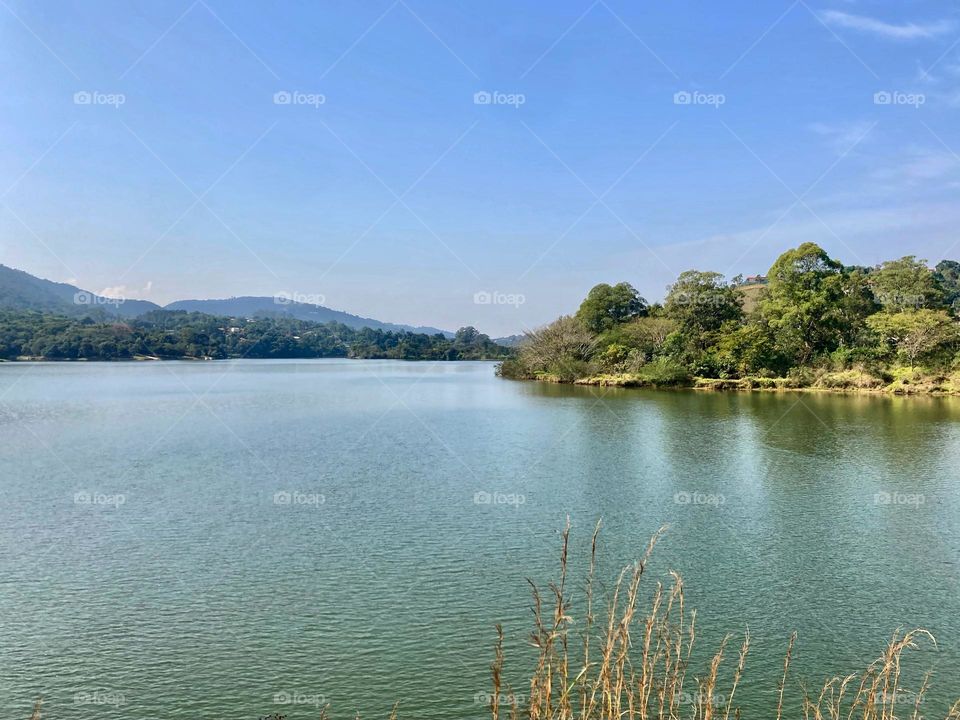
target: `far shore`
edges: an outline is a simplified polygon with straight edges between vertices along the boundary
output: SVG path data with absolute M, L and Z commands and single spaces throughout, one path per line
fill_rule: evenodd
M 728 379 L 696 377 L 687 382 L 660 384 L 630 373 L 616 374 L 603 374 L 577 379 L 572 381 L 545 374 L 535 377 L 521 379 L 526 381 L 597 387 L 695 390 L 705 392 L 825 393 L 855 395 L 894 396 L 938 396 L 945 397 L 960 396 L 960 377 L 934 378 L 924 378 L 914 382 L 900 378 L 888 383 L 878 378 L 862 375 L 851 377 L 849 373 L 837 373 L 825 376 L 825 380 L 809 385 L 801 385 L 791 378 L 756 378 Z

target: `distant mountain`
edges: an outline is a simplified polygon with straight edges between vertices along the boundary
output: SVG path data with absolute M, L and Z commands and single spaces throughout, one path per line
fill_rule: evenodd
M 131 299 L 121 300 L 104 297 L 65 283 L 59 283 L 39 278 L 19 270 L 0 265 L 0 308 L 53 312 L 74 317 L 88 316 L 102 318 L 109 317 L 132 318 L 161 307 L 151 302 Z
M 359 316 L 317 305 L 289 301 L 283 297 L 242 297 L 206 300 L 184 300 L 171 303 L 163 308 L 151 301 L 107 298 L 69 284 L 55 282 L 39 278 L 23 271 L 0 265 L 0 308 L 23 310 L 35 310 L 76 317 L 88 316 L 97 319 L 121 318 L 130 319 L 158 309 L 194 311 L 212 315 L 247 318 L 258 316 L 291 317 L 296 319 L 321 323 L 335 321 L 353 328 L 365 327 L 387 331 L 406 331 L 431 335 L 440 334 L 453 339 L 454 333 L 435 328 L 389 323 Z
M 492 339 L 497 344 L 506 347 L 512 348 L 517 347 L 523 343 L 526 339 L 526 334 L 516 334 L 508 336 Z
M 258 297 L 247 296 L 225 299 L 195 300 L 177 301 L 165 306 L 165 310 L 182 310 L 223 316 L 248 318 L 258 316 L 286 316 L 301 320 L 323 323 L 335 321 L 353 328 L 361 328 L 365 327 L 387 331 L 405 331 L 428 334 L 441 334 L 449 338 L 453 338 L 453 333 L 435 328 L 388 323 L 347 313 L 322 306 L 291 301 L 284 297 Z

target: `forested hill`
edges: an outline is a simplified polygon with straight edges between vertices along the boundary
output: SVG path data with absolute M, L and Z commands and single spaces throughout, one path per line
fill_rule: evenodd
M 249 296 L 221 299 L 197 300 L 186 300 L 176 301 L 165 306 L 165 310 L 183 310 L 189 312 L 200 312 L 212 315 L 246 317 L 269 316 L 284 316 L 296 319 L 319 323 L 337 322 L 353 328 L 369 328 L 395 332 L 404 331 L 431 335 L 439 333 L 452 338 L 452 334 L 437 328 L 412 326 L 385 322 L 332 309 L 321 305 L 295 301 L 292 296 L 278 295 L 261 297 Z
M 50 281 L 0 264 L 0 310 L 37 310 L 76 318 L 89 317 L 95 320 L 114 318 L 132 319 L 162 307 L 152 302 L 120 297 L 107 297 L 69 284 Z M 386 322 L 324 307 L 322 296 L 307 296 L 312 302 L 300 302 L 301 296 L 293 293 L 279 293 L 273 296 L 247 296 L 222 299 L 188 300 L 175 301 L 161 309 L 203 313 L 226 317 L 285 317 L 317 323 L 337 322 L 353 328 L 367 328 L 398 332 L 404 331 L 431 335 L 439 333 L 451 339 L 454 334 L 437 328 L 414 326 Z
M 947 259 L 930 268 L 926 261 L 909 256 L 870 267 L 846 266 L 812 242 L 784 252 L 763 277 L 726 279 L 720 273 L 695 270 L 683 272 L 669 288 L 663 304 L 648 304 L 628 282 L 593 287 L 576 312 L 530 334 L 514 358 L 504 363 L 500 371 L 507 377 L 596 384 L 641 385 L 694 384 L 703 387 L 807 387 L 877 389 L 960 393 L 960 263 Z
M 97 319 L 112 317 L 132 318 L 160 308 L 155 303 L 141 300 L 121 300 L 101 296 L 66 283 L 59 283 L 40 278 L 20 270 L 0 265 L 0 309 L 17 310 L 35 310 L 73 317 L 91 317 Z
M 0 310 L 0 359 L 88 360 L 273 358 L 352 358 L 426 360 L 484 360 L 505 358 L 511 352 L 471 327 L 461 328 L 452 339 L 442 335 L 352 328 L 336 322 L 322 324 L 288 318 L 231 318 L 179 311 L 156 310 L 131 320 L 98 320 L 91 317 L 76 318 L 33 310 Z

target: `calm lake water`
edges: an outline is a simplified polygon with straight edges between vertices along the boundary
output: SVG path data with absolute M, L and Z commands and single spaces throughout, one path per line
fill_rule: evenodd
M 6 718 L 27 717 L 35 696 L 45 696 L 45 718 L 253 718 L 280 711 L 292 719 L 317 717 L 316 702 L 331 702 L 336 717 L 385 718 L 397 699 L 406 718 L 484 718 L 477 696 L 488 691 L 495 622 L 506 627 L 508 676 L 518 679 L 534 657 L 524 640 L 532 621 L 527 576 L 543 584 L 555 577 L 560 531 L 568 515 L 573 527 L 572 555 L 582 567 L 593 526 L 602 517 L 600 577 L 607 585 L 661 524 L 671 525 L 651 562 L 648 590 L 672 568 L 683 573 L 705 655 L 724 633 L 751 631 L 753 645 L 738 698 L 753 717 L 769 717 L 776 705 L 776 685 L 790 631 L 798 630 L 794 670 L 809 683 L 864 667 L 897 627 L 926 627 L 939 642 L 912 655 L 919 668 L 936 670 L 925 714 L 939 718 L 960 692 L 960 407 L 956 400 L 604 390 L 500 381 L 489 363 L 411 363 L 368 361 L 244 361 L 215 363 L 0 364 L 0 708 Z

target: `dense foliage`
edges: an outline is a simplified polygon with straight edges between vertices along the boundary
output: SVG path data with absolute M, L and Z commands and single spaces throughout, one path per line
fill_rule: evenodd
M 128 321 L 103 321 L 88 317 L 79 319 L 35 311 L 0 311 L 0 359 L 34 358 L 49 360 L 117 360 L 141 358 L 177 359 L 274 358 L 331 358 L 336 357 L 420 360 L 461 360 L 506 358 L 510 352 L 471 327 L 462 328 L 452 340 L 443 336 L 353 328 L 334 322 L 322 324 L 288 318 L 227 318 L 198 313 L 157 310 Z
M 668 290 L 663 304 L 648 305 L 628 283 L 595 286 L 574 316 L 566 316 L 528 335 L 517 356 L 502 363 L 501 374 L 506 377 L 631 384 L 682 384 L 697 378 L 732 379 L 791 379 L 796 386 L 811 384 L 826 374 L 855 371 L 872 382 L 892 382 L 902 370 L 945 376 L 960 370 L 960 262 L 944 261 L 932 269 L 912 255 L 871 267 L 846 267 L 814 243 L 806 243 L 779 256 L 760 286 L 746 284 L 738 277 L 728 281 L 720 273 L 690 270 L 681 274 Z M 743 302 L 750 290 L 750 303 Z

